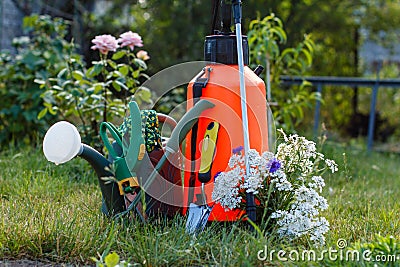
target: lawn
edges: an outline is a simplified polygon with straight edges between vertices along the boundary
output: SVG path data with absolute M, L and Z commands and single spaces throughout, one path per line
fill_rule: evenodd
M 211 265 L 233 266 L 278 265 L 358 265 L 360 261 L 333 258 L 325 254 L 322 260 L 283 262 L 293 250 L 300 252 L 311 249 L 306 242 L 289 242 L 272 235 L 261 236 L 255 232 L 250 232 L 241 224 L 226 225 L 212 224 L 196 239 L 184 233 L 185 219 L 180 217 L 168 221 L 161 219 L 153 221 L 145 225 L 138 222 L 126 224 L 115 222 L 103 216 L 100 211 L 101 194 L 97 184 L 97 178 L 83 159 L 76 159 L 63 165 L 56 166 L 46 161 L 40 149 L 27 148 L 16 150 L 9 150 L 0 152 L 0 248 L 0 260 L 25 259 L 40 259 L 52 262 L 82 264 L 96 264 L 91 258 L 114 251 L 123 259 L 139 265 L 152 266 L 169 265 L 188 266 Z M 327 235 L 326 247 L 315 249 L 317 255 L 323 255 L 324 250 L 338 249 L 338 240 L 344 247 L 363 252 L 367 247 L 383 245 L 388 252 L 400 254 L 400 222 L 399 186 L 400 180 L 399 155 L 374 152 L 369 155 L 363 150 L 353 149 L 343 145 L 328 143 L 323 150 L 326 156 L 335 159 L 339 166 L 339 172 L 326 176 L 326 186 L 323 194 L 328 200 L 330 207 L 324 214 L 330 223 L 331 230 Z M 276 253 L 280 250 L 287 251 L 285 255 Z M 393 258 L 389 264 L 397 265 Z M 363 261 L 362 264 L 374 264 Z

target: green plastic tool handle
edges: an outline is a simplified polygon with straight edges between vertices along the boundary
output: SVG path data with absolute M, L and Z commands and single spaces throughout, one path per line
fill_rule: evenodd
M 131 127 L 129 140 L 123 137 L 123 144 L 122 146 L 128 168 L 132 171 L 139 167 L 137 164 L 143 159 L 139 156 L 145 154 L 145 141 L 142 135 L 142 123 L 140 109 L 135 101 L 131 101 L 129 104 L 130 115 L 131 119 Z
M 187 134 L 192 128 L 197 121 L 200 115 L 204 110 L 212 108 L 216 105 L 207 100 L 202 99 L 191 108 L 181 119 L 173 131 L 169 140 L 166 146 L 167 151 L 171 149 L 171 152 L 177 152 L 181 143 L 185 138 Z
M 108 129 L 111 134 L 111 135 L 120 146 L 122 147 L 122 138 L 116 127 L 112 124 L 108 122 L 102 122 L 100 125 L 100 136 L 103 141 L 103 142 L 110 154 L 112 158 L 116 159 L 118 156 L 114 149 L 113 148 L 108 138 L 107 133 Z
M 193 125 L 197 122 L 201 113 L 206 110 L 214 107 L 216 105 L 209 101 L 202 99 L 197 102 L 181 119 L 173 131 L 171 137 L 167 143 L 165 152 L 146 181 L 142 188 L 145 190 L 140 190 L 135 198 L 132 202 L 130 206 L 135 207 L 141 199 L 142 192 L 147 190 L 148 188 L 154 180 L 156 176 L 163 166 L 167 160 L 171 153 L 174 153 L 178 151 L 180 145 L 185 138 L 188 132 L 192 129 Z M 119 214 L 118 216 L 126 214 L 126 212 Z

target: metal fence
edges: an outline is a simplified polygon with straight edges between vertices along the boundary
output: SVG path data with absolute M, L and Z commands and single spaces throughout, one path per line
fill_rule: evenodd
M 367 150 L 370 152 L 373 146 L 374 136 L 375 121 L 376 115 L 376 106 L 379 88 L 383 87 L 384 88 L 392 87 L 393 88 L 400 88 L 400 79 L 379 79 L 379 77 L 375 79 L 352 77 L 331 77 L 321 76 L 299 77 L 281 76 L 280 79 L 283 85 L 299 85 L 305 80 L 312 83 L 316 87 L 318 92 L 322 95 L 323 91 L 323 86 L 329 85 L 358 87 L 368 87 L 372 88 L 372 93 L 370 103 L 370 107 L 368 127 L 367 146 Z M 317 100 L 315 108 L 314 117 L 314 122 L 313 131 L 316 136 L 319 127 L 321 103 Z

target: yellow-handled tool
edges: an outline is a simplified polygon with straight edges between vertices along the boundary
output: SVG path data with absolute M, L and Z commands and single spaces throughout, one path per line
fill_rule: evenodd
M 201 183 L 208 183 L 211 179 L 211 168 L 213 160 L 215 153 L 219 127 L 219 122 L 210 122 L 205 132 L 204 138 L 202 143 L 200 163 L 200 169 L 198 174 L 198 178 Z

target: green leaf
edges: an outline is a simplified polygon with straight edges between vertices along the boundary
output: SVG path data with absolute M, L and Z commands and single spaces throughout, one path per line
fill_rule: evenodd
M 302 53 L 306 56 L 307 61 L 307 65 L 309 65 L 309 67 L 312 63 L 312 57 L 309 51 L 308 51 L 304 49 L 302 49 Z
M 117 67 L 117 65 L 114 61 L 110 60 L 107 60 L 107 62 L 109 65 L 110 66 L 114 69 L 118 68 Z
M 90 68 L 88 69 L 88 73 L 90 77 L 93 77 L 99 75 L 103 69 L 104 65 L 103 66 L 102 62 L 98 62 Z
M 143 69 L 145 69 L 143 70 L 147 69 L 147 65 L 146 64 L 143 60 L 136 58 L 134 60 L 136 65 L 137 65 Z
M 130 90 L 129 89 L 122 81 L 119 80 L 116 80 L 115 83 L 116 83 L 121 87 L 126 90 Z
M 116 90 L 116 91 L 120 92 L 121 90 L 121 86 L 116 82 L 118 81 L 114 81 L 113 80 L 112 85 Z
M 80 71 L 78 70 L 76 70 L 72 72 L 72 74 L 73 78 L 80 81 L 81 80 L 84 78 L 84 74 Z
M 118 69 L 120 73 L 124 76 L 127 76 L 129 72 L 129 67 L 128 65 L 124 65 L 122 66 Z
M 39 113 L 37 117 L 39 120 L 43 118 L 47 113 L 48 109 L 47 111 L 47 108 L 43 108 L 45 109 L 42 109 Z
M 144 87 L 140 87 L 140 89 L 135 93 L 135 97 L 136 97 L 145 102 L 150 102 L 151 100 L 151 92 L 148 88 Z
M 22 62 L 31 70 L 33 70 L 37 67 L 35 66 L 41 65 L 46 63 L 46 61 L 42 58 L 36 55 L 32 52 L 29 52 L 23 57 Z
M 126 52 L 124 50 L 120 50 L 122 51 L 119 51 L 114 54 L 113 54 L 112 58 L 113 60 L 117 60 L 121 58 L 126 55 Z
M 104 84 L 102 83 L 97 83 L 93 84 L 94 89 L 94 93 L 96 94 L 102 91 L 102 90 L 104 86 Z
M 59 85 L 56 85 L 52 86 L 53 91 L 54 90 L 61 91 L 63 90 L 62 87 L 59 86 Z
M 52 104 L 47 102 L 48 103 L 44 103 L 44 105 L 47 109 L 47 110 L 50 114 L 55 115 L 57 114 L 56 108 L 54 108 Z
M 260 20 L 256 19 L 257 20 L 252 20 L 249 25 L 249 29 L 251 29 L 252 30 L 256 25 L 260 23 Z
M 67 80 L 61 85 L 64 89 L 65 88 L 68 86 L 71 87 L 69 86 L 73 86 L 73 82 L 71 80 Z
M 63 68 L 57 75 L 57 78 L 60 79 L 68 72 L 68 69 L 67 68 Z
M 73 96 L 78 97 L 81 95 L 81 94 L 78 89 L 74 88 L 71 93 Z
M 122 73 L 117 70 L 115 72 L 114 70 L 111 74 L 113 75 L 110 77 L 123 77 L 124 75 Z
M 118 254 L 114 252 L 113 252 L 109 254 L 105 257 L 105 263 L 107 267 L 113 267 L 120 263 L 119 262 L 120 259 Z
M 39 79 L 34 79 L 34 82 L 41 85 L 45 85 L 46 81 Z

